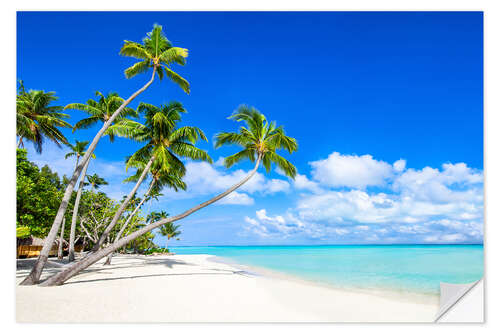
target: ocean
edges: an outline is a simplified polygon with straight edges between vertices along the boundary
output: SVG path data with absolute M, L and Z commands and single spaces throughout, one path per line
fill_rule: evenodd
M 172 247 L 171 251 L 177 254 L 211 254 L 239 264 L 258 267 L 294 276 L 302 279 L 347 289 L 388 290 L 398 292 L 407 292 L 425 294 L 438 294 L 440 282 L 455 283 L 471 283 L 483 277 L 483 245 L 333 245 L 331 246 L 216 246 L 194 247 Z

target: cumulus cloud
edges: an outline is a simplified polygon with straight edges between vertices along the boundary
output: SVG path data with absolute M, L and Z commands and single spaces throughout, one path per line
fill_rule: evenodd
M 297 174 L 293 182 L 293 184 L 296 189 L 303 190 L 307 190 L 313 192 L 320 192 L 321 188 L 319 184 L 315 182 L 308 179 L 306 175 Z
M 311 162 L 313 181 L 305 175 L 298 174 L 293 184 L 295 189 L 301 192 L 294 205 L 281 215 L 281 224 L 299 220 L 304 227 L 287 230 L 287 237 L 294 232 L 301 233 L 311 238 L 335 240 L 344 239 L 384 242 L 427 242 L 441 243 L 482 242 L 483 232 L 483 172 L 469 167 L 464 163 L 445 163 L 439 168 L 408 169 L 405 160 L 401 159 L 391 164 L 373 159 L 370 155 L 359 156 L 331 153 L 327 159 Z M 260 212 L 255 220 L 262 224 L 271 221 Z M 370 190 L 369 186 L 379 186 Z
M 387 179 L 391 177 L 393 173 L 393 167 L 386 162 L 376 160 L 370 155 L 364 155 L 360 156 L 354 155 L 342 155 L 337 152 L 332 152 L 327 159 L 311 162 L 313 179 L 323 184 L 335 187 L 349 187 L 363 189 L 369 186 L 384 186 Z
M 404 170 L 406 167 L 406 160 L 402 159 L 399 160 L 393 163 L 393 167 L 396 172 L 400 172 Z
M 299 220 L 289 215 L 285 217 L 280 215 L 269 216 L 264 208 L 256 211 L 256 218 L 252 218 L 247 216 L 245 218 L 246 225 L 245 229 L 258 235 L 265 237 L 277 236 L 285 238 L 292 234 L 305 230 L 305 225 Z
M 237 169 L 233 171 L 224 169 L 220 170 L 214 166 L 206 162 L 187 162 L 186 167 L 187 171 L 184 180 L 188 186 L 188 192 L 195 194 L 209 194 L 225 190 L 240 181 L 247 176 L 248 172 L 241 169 Z M 285 192 L 291 187 L 287 181 L 279 179 L 267 179 L 263 174 L 258 172 L 246 183 L 238 191 L 245 192 L 249 194 L 257 193 L 264 194 L 271 194 L 279 192 Z

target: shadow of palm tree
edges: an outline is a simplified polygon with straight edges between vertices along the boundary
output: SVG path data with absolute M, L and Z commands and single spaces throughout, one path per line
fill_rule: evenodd
M 88 283 L 101 281 L 105 281 L 124 280 L 129 279 L 146 278 L 150 277 L 171 276 L 183 276 L 206 275 L 225 275 L 240 274 L 237 272 L 227 271 L 229 272 L 211 273 L 206 272 L 188 273 L 172 273 L 158 274 L 138 275 L 134 275 L 122 277 L 113 277 L 96 279 L 84 280 L 74 281 L 65 283 L 66 285 L 82 283 Z

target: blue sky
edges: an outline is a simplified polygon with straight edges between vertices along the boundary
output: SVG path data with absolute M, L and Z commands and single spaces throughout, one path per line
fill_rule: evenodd
M 227 118 L 240 103 L 249 104 L 261 110 L 269 119 L 278 121 L 299 143 L 299 151 L 288 158 L 297 166 L 300 176 L 293 182 L 274 171 L 266 175 L 263 169 L 252 182 L 221 204 L 209 207 L 182 221 L 182 239 L 174 245 L 242 244 L 419 243 L 476 243 L 482 241 L 483 205 L 483 13 L 400 13 L 396 12 L 280 13 L 154 13 L 146 12 L 98 13 L 32 12 L 18 14 L 17 74 L 28 88 L 56 91 L 61 105 L 93 99 L 96 89 L 106 93 L 114 90 L 126 98 L 147 81 L 148 75 L 125 80 L 123 72 L 134 60 L 117 55 L 124 39 L 140 41 L 155 23 L 163 25 L 167 37 L 176 45 L 190 50 L 186 66 L 174 68 L 191 83 L 192 93 L 188 96 L 171 82 L 156 82 L 133 103 L 134 108 L 141 101 L 158 104 L 174 100 L 182 101 L 188 111 L 183 123 L 201 127 L 210 139 L 219 131 L 235 130 L 237 126 Z M 174 215 L 225 189 L 252 167 L 248 162 L 226 171 L 222 166 L 188 162 L 188 192 L 176 194 L 169 192 L 147 209 L 163 209 Z M 120 183 L 126 175 L 122 160 L 141 146 L 121 138 L 111 145 L 105 138 L 96 149 L 97 161 L 90 171 L 99 173 L 111 183 L 104 191 L 118 199 L 131 188 Z M 68 173 L 74 162 L 63 159 L 65 152 L 47 144 L 43 155 L 36 155 L 29 145 L 30 158 L 41 164 L 48 163 L 60 173 Z M 236 146 L 215 150 L 211 141 L 199 146 L 208 150 L 215 161 L 236 151 Z M 91 140 L 97 128 L 69 134 L 72 139 Z M 84 117 L 82 113 L 70 110 L 72 124 Z

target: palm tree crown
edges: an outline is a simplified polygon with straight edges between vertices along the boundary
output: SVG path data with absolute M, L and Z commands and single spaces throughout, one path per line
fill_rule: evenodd
M 149 172 L 151 176 L 154 183 L 151 189 L 151 193 L 149 194 L 161 195 L 160 193 L 165 186 L 171 188 L 176 192 L 180 190 L 186 190 L 187 186 L 178 172 L 180 170 L 173 168 L 169 168 L 168 171 L 161 169 L 151 168 Z M 126 178 L 123 182 L 137 182 L 144 170 L 148 161 L 144 160 L 131 159 L 130 156 L 127 160 L 128 162 L 128 166 L 137 168 L 135 174 L 131 176 Z
M 188 49 L 177 47 L 173 47 L 171 42 L 167 39 L 162 30 L 162 26 L 155 24 L 152 31 L 143 39 L 142 44 L 135 42 L 125 40 L 123 46 L 120 51 L 121 55 L 132 57 L 141 60 L 125 70 L 125 77 L 130 78 L 145 72 L 152 67 L 157 73 L 161 81 L 165 75 L 171 80 L 180 86 L 188 95 L 190 91 L 189 83 L 177 73 L 171 70 L 170 66 L 174 63 L 181 65 L 185 65 L 185 59 L 188 55 Z
M 75 140 L 75 146 L 70 143 L 68 143 L 69 148 L 70 147 L 71 151 L 65 155 L 65 159 L 69 158 L 70 157 L 76 156 L 76 165 L 78 165 L 78 162 L 80 158 L 81 157 L 85 154 L 89 141 L 81 141 Z M 95 158 L 95 154 L 92 154 L 91 158 Z
M 53 92 L 46 92 L 42 90 L 31 90 L 26 92 L 22 83 L 16 98 L 16 135 L 20 137 L 18 146 L 23 145 L 24 147 L 23 139 L 30 141 L 34 144 L 35 149 L 38 153 L 42 153 L 42 146 L 45 138 L 52 140 L 59 148 L 61 143 L 66 144 L 69 142 L 57 127 L 69 128 L 73 127 L 63 119 L 70 117 L 68 115 L 60 112 L 63 108 L 60 106 L 50 106 L 50 104 L 58 99 Z
M 228 118 L 239 122 L 242 121 L 247 125 L 240 127 L 239 133 L 231 132 L 224 132 L 216 135 L 215 147 L 217 148 L 223 145 L 230 144 L 234 144 L 243 147 L 241 151 L 225 158 L 224 163 L 227 168 L 245 159 L 255 162 L 259 158 L 268 173 L 271 169 L 272 162 L 289 177 L 294 178 L 297 172 L 295 166 L 290 162 L 281 156 L 277 154 L 276 150 L 284 149 L 291 153 L 297 151 L 298 147 L 296 140 L 286 135 L 283 126 L 277 127 L 274 121 L 269 123 L 264 115 L 254 108 L 242 105 Z
M 108 185 L 108 182 L 103 178 L 98 175 L 99 174 L 94 173 L 93 175 L 87 175 L 86 177 L 89 185 L 90 184 L 92 188 L 93 189 L 97 189 L 101 186 L 106 185 Z
M 78 129 L 86 129 L 91 127 L 100 121 L 103 123 L 110 119 L 114 112 L 123 104 L 124 100 L 118 94 L 113 92 L 109 93 L 105 96 L 99 90 L 94 94 L 100 98 L 97 100 L 89 99 L 86 104 L 80 103 L 72 103 L 67 105 L 64 109 L 71 109 L 83 111 L 90 115 L 90 117 L 82 119 L 75 124 L 73 128 L 73 132 Z M 133 117 L 137 119 L 138 115 L 137 111 L 129 107 L 125 107 L 115 119 L 113 123 L 118 123 L 126 117 Z M 114 140 L 112 133 L 109 138 L 112 143 Z
M 149 224 L 153 223 L 161 219 L 166 218 L 170 215 L 163 210 L 159 212 L 154 211 L 147 215 L 146 219 L 146 223 Z
M 146 120 L 144 124 L 139 123 L 132 120 L 125 120 L 118 124 L 112 126 L 107 130 L 112 134 L 129 138 L 141 142 L 146 142 L 145 146 L 141 148 L 128 158 L 126 167 L 137 167 L 137 161 L 146 161 L 153 157 L 154 159 L 151 169 L 157 172 L 164 172 L 169 173 L 174 169 L 178 177 L 183 177 L 185 173 L 185 167 L 179 157 L 189 158 L 193 160 L 200 160 L 212 163 L 212 160 L 206 151 L 197 148 L 194 144 L 201 139 L 207 141 L 206 137 L 202 130 L 196 127 L 187 126 L 177 127 L 181 119 L 181 113 L 186 113 L 186 111 L 180 102 L 172 102 L 168 104 L 159 107 L 149 104 L 141 103 L 138 108 L 138 112 L 144 112 Z
M 180 225 L 174 225 L 173 222 L 169 222 L 163 225 L 159 228 L 159 232 L 162 236 L 166 236 L 169 241 L 172 238 L 179 236 L 181 233 L 182 232 L 178 230 L 180 227 Z

